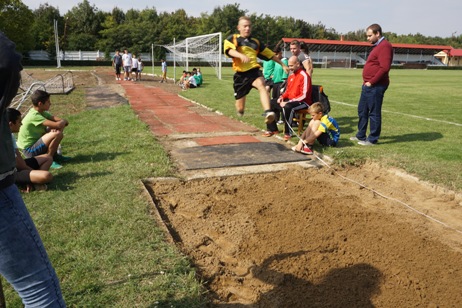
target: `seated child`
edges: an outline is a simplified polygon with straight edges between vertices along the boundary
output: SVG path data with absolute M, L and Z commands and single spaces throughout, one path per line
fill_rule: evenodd
M 310 121 L 308 126 L 301 136 L 301 139 L 296 146 L 292 147 L 292 150 L 296 152 L 308 155 L 313 154 L 312 149 L 315 140 L 318 140 L 321 145 L 328 146 L 336 146 L 340 135 L 340 130 L 336 120 L 328 115 L 324 115 L 322 105 L 318 102 L 313 104 L 312 104 L 308 110 L 312 118 Z
M 51 105 L 50 94 L 42 90 L 36 90 L 31 97 L 33 107 L 22 120 L 23 124 L 19 130 L 18 139 L 18 147 L 22 152 L 24 157 L 28 158 L 37 156 L 43 154 L 47 154 L 57 161 L 65 161 L 71 158 L 57 154 L 58 148 L 60 143 L 63 138 L 63 130 L 70 123 L 66 120 L 53 115 L 49 111 Z M 55 160 L 52 165 L 52 169 L 61 167 Z
M 203 78 L 201 73 L 200 68 L 193 68 L 192 73 L 196 81 L 197 87 L 201 86 L 203 82 Z
M 184 69 L 182 75 L 180 78 L 178 84 L 182 89 L 184 89 L 186 76 L 187 74 L 185 73 L 187 73 Z
M 15 181 L 17 185 L 26 185 L 26 191 L 29 192 L 32 190 L 46 190 L 47 188 L 46 183 L 49 183 L 53 178 L 52 174 L 48 171 L 53 161 L 52 157 L 47 154 L 36 156 L 31 158 L 23 159 L 19 151 L 16 146 L 16 140 L 13 133 L 18 133 L 21 125 L 21 113 L 17 110 L 13 108 L 8 108 L 7 113 L 10 129 L 12 133 L 13 145 L 15 146 L 16 164 L 17 171 L 15 177 Z
M 196 80 L 189 70 L 188 72 L 186 72 L 185 84 L 185 88 L 188 89 L 193 88 L 197 88 L 197 85 Z

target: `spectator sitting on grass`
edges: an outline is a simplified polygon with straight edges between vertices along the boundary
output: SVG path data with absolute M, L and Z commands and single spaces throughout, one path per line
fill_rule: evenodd
M 43 154 L 49 154 L 54 160 L 50 168 L 58 168 L 63 167 L 57 162 L 63 162 L 71 159 L 56 153 L 63 136 L 63 130 L 70 123 L 66 120 L 53 115 L 49 111 L 51 105 L 50 94 L 42 90 L 36 90 L 31 97 L 33 107 L 22 120 L 23 124 L 19 130 L 18 139 L 18 147 L 26 158 L 34 157 Z
M 185 89 L 193 88 L 197 88 L 197 85 L 196 80 L 189 70 L 186 74 L 185 83 Z
M 23 159 L 20 152 L 16 146 L 16 140 L 13 134 L 12 134 L 13 144 L 15 148 L 16 162 L 17 174 L 16 172 L 15 183 L 18 185 L 22 185 L 26 186 L 26 192 L 30 192 L 32 190 L 46 190 L 47 188 L 46 183 L 49 183 L 53 178 L 52 174 L 48 171 L 53 161 L 53 158 L 47 154 L 44 154 L 29 158 Z M 21 118 L 21 113 L 17 110 L 13 108 L 8 108 L 7 112 L 10 130 L 13 133 L 18 133 L 22 123 Z
M 183 70 L 182 75 L 179 80 L 178 83 L 179 87 L 180 86 L 183 90 L 185 86 L 185 81 L 187 80 L 185 80 L 187 75 L 187 71 L 185 70 Z
M 196 81 L 197 87 L 201 86 L 203 82 L 203 78 L 201 72 L 200 73 L 200 68 L 193 68 L 192 72 L 193 76 Z
M 328 146 L 336 146 L 340 135 L 340 130 L 336 121 L 331 117 L 323 112 L 323 108 L 320 102 L 312 104 L 308 110 L 311 116 L 311 119 L 306 130 L 302 134 L 300 140 L 296 146 L 292 147 L 292 150 L 296 152 L 308 155 L 313 154 L 312 147 L 315 141 L 318 140 L 321 145 Z

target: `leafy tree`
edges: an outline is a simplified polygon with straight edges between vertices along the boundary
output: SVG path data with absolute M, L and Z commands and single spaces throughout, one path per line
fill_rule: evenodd
M 31 29 L 33 22 L 33 14 L 31 10 L 19 0 L 2 0 L 0 3 L 0 28 L 16 45 L 16 49 L 20 52 L 26 52 L 32 49 L 34 45 L 30 29 Z
M 58 22 L 58 26 L 63 26 L 63 18 L 61 17 L 58 9 L 47 4 L 41 4 L 38 9 L 33 12 L 34 16 L 34 23 L 32 29 L 33 37 L 35 38 L 34 45 L 34 49 L 45 50 L 52 54 L 55 54 L 55 46 L 54 25 L 54 21 L 57 20 Z M 62 28 L 57 31 L 62 33 Z
M 236 33 L 236 29 L 239 18 L 247 14 L 247 11 L 239 8 L 239 4 L 235 3 L 236 4 L 228 4 L 221 7 L 215 7 L 211 15 L 202 14 L 201 20 L 199 24 L 199 28 L 200 33 L 196 35 L 214 33 L 218 32 L 222 32 L 225 38 L 231 34 Z
M 95 6 L 90 4 L 88 0 L 85 0 L 72 8 L 65 16 L 68 27 L 67 31 L 68 41 L 68 49 L 79 50 L 91 50 L 95 48 L 96 43 L 99 38 L 99 31 L 103 30 L 102 25 L 109 13 L 99 12 Z

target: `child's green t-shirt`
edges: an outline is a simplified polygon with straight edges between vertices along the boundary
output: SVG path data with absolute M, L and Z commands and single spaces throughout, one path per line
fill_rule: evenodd
M 34 109 L 31 109 L 27 114 L 22 121 L 22 125 L 19 131 L 17 145 L 19 149 L 24 149 L 29 147 L 36 143 L 46 132 L 46 126 L 42 124 L 45 120 L 53 118 L 49 112 L 45 111 L 41 113 Z

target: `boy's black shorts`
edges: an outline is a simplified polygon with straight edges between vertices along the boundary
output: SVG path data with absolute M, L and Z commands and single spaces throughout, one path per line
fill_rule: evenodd
M 252 84 L 257 78 L 262 77 L 263 77 L 262 72 L 258 69 L 260 68 L 255 68 L 245 72 L 236 72 L 234 75 L 234 95 L 236 100 L 241 98 L 247 95 L 253 87 Z
M 35 157 L 30 157 L 32 158 L 27 158 L 23 161 L 25 161 L 26 165 L 35 170 L 39 170 L 40 168 L 40 166 L 38 162 Z
M 326 146 L 330 146 L 335 147 L 336 145 L 336 143 L 330 138 L 329 134 L 325 133 L 322 133 L 317 139 L 320 144 Z

